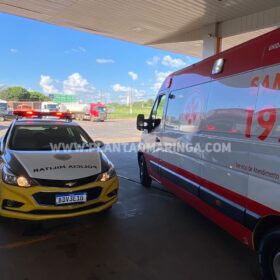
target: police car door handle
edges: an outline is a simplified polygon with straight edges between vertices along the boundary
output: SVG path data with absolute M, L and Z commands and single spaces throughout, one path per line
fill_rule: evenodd
M 161 141 L 159 137 L 156 137 L 155 139 L 155 143 L 156 141 L 157 143 Z

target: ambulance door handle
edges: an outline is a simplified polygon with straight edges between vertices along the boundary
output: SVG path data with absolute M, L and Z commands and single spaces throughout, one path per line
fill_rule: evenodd
M 161 141 L 159 137 L 156 137 L 155 140 L 155 142 L 160 143 L 158 142 L 162 142 Z

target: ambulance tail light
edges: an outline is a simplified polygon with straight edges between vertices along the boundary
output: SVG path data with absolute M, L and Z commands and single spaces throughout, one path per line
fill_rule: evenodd
M 207 124 L 207 131 L 215 131 L 216 129 L 216 127 L 212 124 Z

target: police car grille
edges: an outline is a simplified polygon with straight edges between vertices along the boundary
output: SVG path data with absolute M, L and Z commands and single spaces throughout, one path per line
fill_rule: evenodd
M 36 180 L 38 184 L 42 186 L 53 187 L 57 187 L 68 188 L 81 186 L 86 184 L 91 183 L 96 181 L 99 175 L 99 174 L 92 176 L 78 179 L 72 180 L 56 180 L 40 179 L 34 178 L 34 180 Z
M 33 193 L 33 197 L 38 204 L 41 205 L 55 206 L 56 204 L 56 195 L 61 195 L 65 194 L 66 195 L 70 193 L 66 192 L 39 192 L 34 194 Z M 79 190 L 79 192 L 86 192 L 87 194 L 87 201 L 90 201 L 98 198 L 100 195 L 102 191 L 102 188 L 100 187 L 94 187 L 94 188 L 83 190 Z M 75 205 L 78 203 L 74 203 Z

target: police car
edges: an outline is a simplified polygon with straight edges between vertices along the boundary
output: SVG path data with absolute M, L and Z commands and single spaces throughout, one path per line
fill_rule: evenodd
M 68 114 L 59 112 L 43 113 L 30 111 L 25 112 L 15 112 L 19 117 L 12 122 L 1 142 L 1 170 L 0 193 L 0 215 L 5 217 L 34 220 L 70 217 L 102 211 L 109 208 L 117 201 L 118 181 L 114 167 L 110 161 L 100 149 L 101 142 L 92 140 L 86 132 L 76 123 L 71 121 Z

